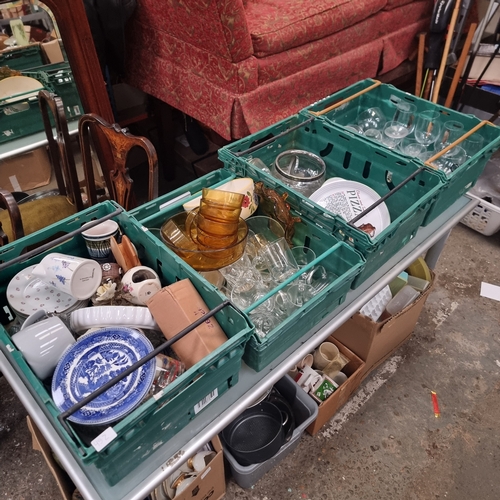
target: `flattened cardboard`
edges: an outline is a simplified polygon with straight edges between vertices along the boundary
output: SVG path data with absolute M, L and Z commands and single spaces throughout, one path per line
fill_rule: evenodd
M 188 488 L 179 495 L 175 495 L 175 500 L 219 500 L 225 496 L 226 488 L 225 480 L 223 455 L 221 443 L 219 437 L 215 436 L 212 440 L 211 443 L 216 455 L 210 462 L 204 470 L 198 474 L 197 478 L 190 484 Z
M 159 291 L 148 301 L 147 305 L 167 340 L 172 338 L 205 314 L 210 310 L 189 279 L 184 279 L 166 287 Z M 215 318 L 211 317 L 184 337 L 173 344 L 172 348 L 188 368 L 192 366 L 226 342 L 227 337 Z
M 0 160 L 0 187 L 11 192 L 16 191 L 29 191 L 46 185 L 50 182 L 52 169 L 48 154 L 44 146 L 28 152 L 24 153 L 6 159 Z
M 425 292 L 418 297 L 416 301 L 408 306 L 396 315 L 380 322 L 375 322 L 366 316 L 357 313 L 348 320 L 333 333 L 333 337 L 338 340 L 365 361 L 363 373 L 363 379 L 373 369 L 382 363 L 397 349 L 410 338 L 416 324 L 427 299 L 434 287 L 435 276 L 432 272 L 432 282 Z
M 321 429 L 324 424 L 332 418 L 335 414 L 348 400 L 351 395 L 359 386 L 363 376 L 365 363 L 355 354 L 331 335 L 326 341 L 331 342 L 337 346 L 341 354 L 345 356 L 349 361 L 342 370 L 348 377 L 346 381 L 338 387 L 335 392 L 319 405 L 318 415 L 315 421 L 311 423 L 307 429 L 308 434 L 315 435 Z
M 61 493 L 61 497 L 65 500 L 71 500 L 76 487 L 67 473 L 58 464 L 54 458 L 51 448 L 42 434 L 28 414 L 27 418 L 27 425 L 32 437 L 32 445 L 33 449 L 41 452 L 57 484 Z

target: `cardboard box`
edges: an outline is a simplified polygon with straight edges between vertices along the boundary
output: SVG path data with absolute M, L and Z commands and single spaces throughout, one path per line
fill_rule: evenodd
M 216 455 L 207 466 L 189 486 L 185 491 L 175 497 L 176 500 L 220 500 L 225 496 L 226 488 L 222 445 L 217 435 L 212 439 L 211 443 Z M 74 492 L 76 488 L 70 477 L 58 464 L 53 455 L 51 448 L 31 418 L 27 415 L 27 424 L 32 436 L 33 444 L 33 449 L 41 452 L 58 486 L 61 493 L 61 497 L 65 500 L 72 500 Z
M 333 337 L 350 349 L 365 362 L 363 373 L 363 379 L 373 369 L 384 361 L 405 342 L 409 339 L 412 333 L 427 299 L 434 286 L 435 277 L 432 273 L 432 282 L 425 292 L 420 295 L 415 302 L 411 304 L 398 314 L 380 322 L 375 322 L 360 313 L 354 315 L 333 333 Z
M 219 500 L 225 496 L 226 489 L 224 467 L 223 453 L 221 443 L 219 438 L 216 436 L 212 439 L 211 443 L 216 455 L 209 463 L 203 471 L 199 473 L 195 480 L 189 486 L 189 487 L 180 494 L 175 496 L 175 500 Z
M 152 315 L 167 339 L 171 339 L 194 322 L 207 314 L 210 310 L 190 280 L 184 279 L 163 288 L 148 301 L 147 305 Z M 172 344 L 172 348 L 188 369 L 226 342 L 227 337 L 214 316 L 213 316 Z
M 341 371 L 346 374 L 348 378 L 335 392 L 319 405 L 318 415 L 315 421 L 308 426 L 307 431 L 309 434 L 314 435 L 320 430 L 323 425 L 333 417 L 340 407 L 346 403 L 351 395 L 359 386 L 363 376 L 365 363 L 355 354 L 332 336 L 325 341 L 334 343 L 338 348 L 341 354 L 347 357 L 349 361 Z
M 58 486 L 61 493 L 61 497 L 65 500 L 72 500 L 73 494 L 76 488 L 68 474 L 62 469 L 54 458 L 52 450 L 42 434 L 28 414 L 27 419 L 27 425 L 32 437 L 32 445 L 33 449 L 41 452 Z
M 55 40 L 52 40 L 48 42 L 42 43 L 41 47 L 47 59 L 48 63 L 52 64 L 57 63 L 61 63 L 65 61 L 58 39 Z
M 47 152 L 44 146 L 32 151 L 20 154 L 0 161 L 0 187 L 9 191 L 27 191 L 47 185 L 51 179 L 52 166 Z

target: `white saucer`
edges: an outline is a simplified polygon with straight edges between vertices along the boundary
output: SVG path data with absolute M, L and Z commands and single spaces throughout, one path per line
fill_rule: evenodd
M 325 185 L 325 184 L 311 195 L 310 199 L 330 212 L 341 216 L 347 221 L 351 220 L 369 207 L 380 198 L 379 194 L 368 186 L 355 181 L 336 179 Z M 364 224 L 371 224 L 375 229 L 374 233 L 372 237 L 379 235 L 382 231 L 390 225 L 391 220 L 389 212 L 385 203 L 381 203 L 356 223 L 357 228 Z

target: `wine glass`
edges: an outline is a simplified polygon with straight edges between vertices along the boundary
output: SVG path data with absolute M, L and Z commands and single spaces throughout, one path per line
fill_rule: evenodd
M 442 132 L 439 138 L 436 142 L 434 147 L 435 151 L 439 151 L 445 148 L 454 142 L 461 137 L 464 133 L 464 128 L 463 124 L 454 120 L 450 120 L 445 122 L 442 128 Z
M 400 101 L 397 106 L 396 110 L 393 117 L 393 121 L 400 123 L 410 131 L 408 135 L 412 133 L 415 127 L 415 121 L 416 105 L 409 103 L 405 101 Z
M 388 148 L 393 149 L 410 133 L 408 128 L 404 124 L 395 121 L 391 121 L 386 123 L 383 129 L 382 139 L 382 143 L 388 147 Z
M 440 115 L 438 111 L 428 110 L 417 115 L 414 132 L 415 138 L 418 142 L 427 146 L 432 144 L 439 138 L 441 131 L 441 125 L 439 122 Z

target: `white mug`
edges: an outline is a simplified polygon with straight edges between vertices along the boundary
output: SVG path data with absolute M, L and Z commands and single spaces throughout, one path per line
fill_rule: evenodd
M 122 289 L 127 294 L 126 298 L 130 302 L 137 305 L 146 305 L 150 298 L 162 288 L 158 274 L 151 268 L 144 266 L 137 266 L 128 270 L 122 277 Z
M 50 253 L 42 259 L 40 263 L 33 268 L 32 275 L 39 277 L 46 283 L 70 295 L 79 300 L 84 300 L 90 298 L 101 284 L 102 276 L 102 270 L 100 266 L 96 261 L 59 253 Z
M 27 318 L 20 331 L 12 336 L 12 341 L 21 352 L 35 374 L 39 379 L 43 380 L 49 377 L 53 372 L 59 360 L 67 348 L 76 342 L 72 334 L 59 317 L 55 316 L 47 317 L 45 311 L 40 310 Z

